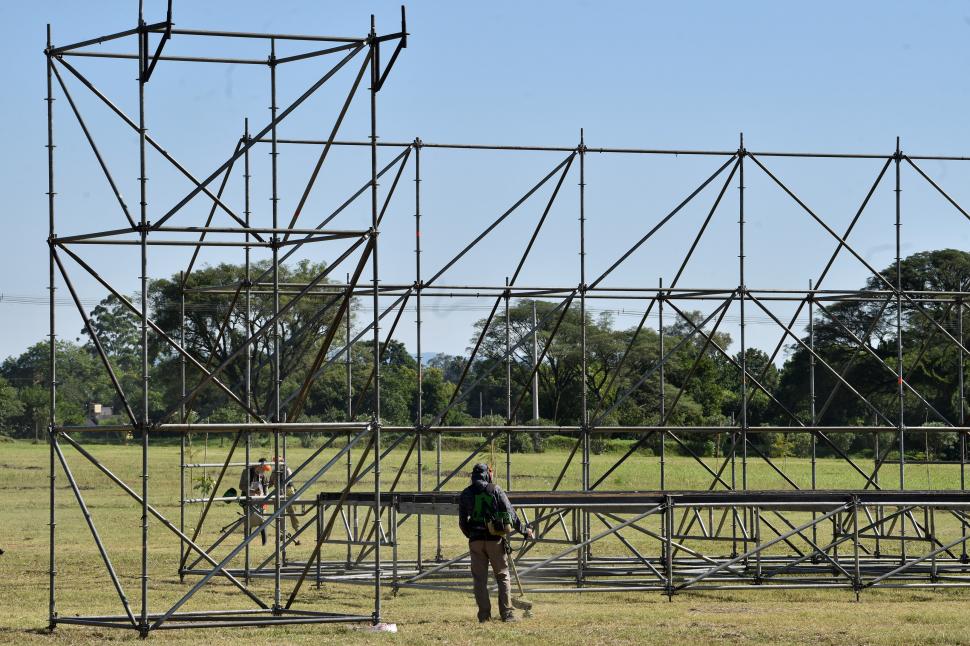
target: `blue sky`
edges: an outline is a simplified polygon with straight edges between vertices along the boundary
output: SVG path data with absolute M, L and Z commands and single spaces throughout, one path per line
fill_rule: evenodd
M 747 149 L 891 153 L 897 134 L 909 154 L 969 155 L 970 7 L 967 3 L 781 3 L 422 2 L 408 4 L 409 44 L 380 95 L 379 128 L 382 140 L 573 146 L 584 127 L 588 146 L 732 150 L 743 130 Z M 47 232 L 43 37 L 49 21 L 58 45 L 134 26 L 137 4 L 127 0 L 84 3 L 42 1 L 0 4 L 6 148 L 0 163 L 6 201 L 0 263 L 0 357 L 18 353 L 46 334 Z M 231 153 L 246 116 L 258 128 L 268 120 L 268 73 L 264 66 L 196 66 L 162 62 L 148 87 L 148 131 L 198 176 L 205 176 Z M 565 157 L 562 153 L 475 153 L 426 150 L 422 156 L 425 277 Z M 606 156 L 587 156 L 588 267 L 595 277 L 720 164 L 716 158 Z M 814 278 L 834 248 L 834 241 L 749 163 L 746 167 L 748 287 L 801 288 Z M 381 32 L 397 30 L 399 2 L 279 2 L 188 2 L 175 0 L 175 23 L 182 28 L 361 35 L 374 12 Z M 58 229 L 62 233 L 119 227 L 124 221 L 66 104 L 59 92 L 56 110 Z M 838 231 L 846 225 L 880 168 L 879 161 L 766 160 L 767 165 Z M 574 165 L 520 281 L 521 285 L 577 284 L 577 169 Z M 909 170 L 903 176 L 903 254 L 944 246 L 970 249 L 969 224 Z M 713 185 L 609 278 L 613 286 L 653 286 L 663 276 L 668 282 L 719 187 Z M 440 282 L 500 284 L 512 269 L 549 193 L 547 185 Z M 737 285 L 737 191 L 732 187 L 681 283 L 684 287 Z M 132 208 L 138 200 L 136 139 L 73 78 L 64 78 Z M 395 282 L 413 281 L 413 168 L 407 167 L 382 231 L 382 279 Z M 460 352 L 468 342 L 471 323 L 486 314 L 489 303 L 429 299 L 424 350 Z M 304 225 L 314 224 L 368 177 L 365 150 L 334 153 L 313 193 Z M 882 183 L 852 239 L 868 262 L 881 269 L 893 260 L 892 181 Z M 280 128 L 280 137 L 325 138 L 354 72 L 354 62 Z M 70 60 L 129 115 L 138 111 L 134 61 Z M 286 147 L 280 155 L 282 220 L 291 215 L 318 149 Z M 189 186 L 154 153 L 149 156 L 149 219 L 157 219 Z M 131 294 L 137 287 L 137 258 L 132 249 L 102 251 L 88 247 L 80 251 L 120 289 Z M 253 41 L 205 43 L 179 36 L 166 53 L 266 57 L 266 46 Z M 313 59 L 280 68 L 280 104 L 285 105 L 325 71 L 331 59 Z M 959 200 L 970 203 L 970 163 L 925 162 L 924 169 Z M 253 152 L 253 220 L 268 226 L 268 149 Z M 858 288 L 868 275 L 862 264 L 846 255 L 834 268 L 828 287 Z M 153 250 L 149 273 L 167 277 L 186 264 L 183 250 Z M 340 136 L 357 139 L 367 135 L 366 100 L 361 96 L 353 105 Z M 634 325 L 640 304 L 600 300 L 592 311 L 612 311 L 618 326 Z M 765 316 L 752 316 L 751 343 L 770 349 L 779 336 Z M 82 321 L 67 303 L 58 307 L 59 336 L 77 338 Z M 201 225 L 208 210 L 198 198 L 172 223 Z M 76 283 L 84 301 L 96 303 L 104 291 L 78 273 Z M 234 173 L 226 198 L 241 211 L 242 172 Z M 342 250 L 329 242 L 301 256 L 326 261 Z M 349 227 L 365 222 L 366 210 L 353 208 L 334 224 Z M 146 0 L 148 21 L 163 19 L 165 2 Z M 241 252 L 205 253 L 203 262 L 239 261 Z M 413 346 L 411 315 L 405 317 L 398 336 Z M 130 40 L 103 46 L 102 51 L 136 51 Z M 733 309 L 722 329 L 736 334 L 737 313 Z M 281 55 L 302 50 L 281 45 Z M 779 318 L 792 311 L 778 304 Z

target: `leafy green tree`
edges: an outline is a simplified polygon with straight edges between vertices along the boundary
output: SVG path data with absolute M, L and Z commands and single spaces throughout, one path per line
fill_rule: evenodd
M 25 406 L 23 402 L 18 398 L 16 389 L 12 386 L 4 379 L 0 376 L 0 431 L 7 434 L 12 433 L 16 428 L 15 424 L 17 419 L 23 414 Z
M 428 367 L 423 371 L 422 386 L 422 407 L 424 422 L 429 422 L 444 411 L 450 402 L 455 389 L 455 384 L 447 380 L 442 370 L 436 367 Z M 443 420 L 443 424 L 448 425 L 456 424 L 466 409 L 464 403 L 447 412 Z
M 464 357 L 442 353 L 437 353 L 427 363 L 427 367 L 439 370 L 444 380 L 453 383 L 457 383 L 463 369 L 464 363 Z
M 58 341 L 56 346 L 57 370 L 58 424 L 76 425 L 88 423 L 87 412 L 91 403 L 111 403 L 116 401 L 115 393 L 99 360 L 88 346 L 81 346 L 69 341 Z M 49 345 L 45 342 L 39 342 L 17 357 L 10 357 L 0 365 L 0 375 L 11 383 L 17 385 L 17 397 L 21 404 L 21 412 L 18 416 L 9 418 L 7 422 L 18 437 L 32 437 L 47 425 L 49 400 Z
M 895 424 L 898 416 L 897 376 L 896 300 L 883 280 L 873 276 L 866 281 L 865 289 L 884 291 L 883 299 L 820 304 L 817 309 L 814 340 L 819 359 L 815 362 L 816 420 L 821 425 Z M 899 313 L 902 325 L 903 373 L 907 384 L 921 396 L 905 389 L 905 425 L 911 426 L 959 419 L 959 395 L 956 376 L 961 360 L 966 367 L 966 356 L 958 350 L 952 338 L 957 327 L 957 305 L 931 300 L 913 305 L 904 299 Z M 901 283 L 904 290 L 964 292 L 970 289 L 970 253 L 952 249 L 915 253 L 900 262 Z M 781 371 L 777 395 L 786 405 L 810 421 L 810 353 L 800 345 L 794 346 Z M 873 439 L 869 433 L 839 440 L 849 442 L 850 451 L 871 450 Z M 879 274 L 893 286 L 897 281 L 894 263 Z M 955 458 L 956 448 L 947 442 L 938 449 L 948 457 Z M 924 445 L 923 433 L 914 433 L 907 446 Z M 842 375 L 841 380 L 824 363 Z M 861 339 L 869 349 L 858 347 Z
M 584 381 L 582 339 L 586 336 L 586 392 L 591 421 L 595 426 L 667 425 L 737 426 L 742 409 L 740 355 L 726 356 L 733 340 L 723 332 L 713 333 L 712 342 L 695 332 L 704 315 L 693 311 L 671 315 L 664 332 L 665 356 L 663 394 L 659 375 L 660 337 L 655 329 L 617 329 L 608 314 L 582 317 L 576 302 L 563 311 L 558 302 L 536 301 L 538 356 L 532 342 L 532 300 L 511 302 L 507 331 L 503 312 L 492 321 L 457 397 L 455 387 L 465 369 L 466 357 L 440 354 L 428 360 L 420 393 L 417 386 L 418 362 L 399 340 L 380 344 L 382 417 L 386 424 L 408 426 L 417 422 L 419 396 L 425 425 L 442 414 L 445 426 L 471 423 L 470 409 L 483 419 L 491 414 L 504 421 L 506 408 L 506 332 L 512 345 L 511 390 L 519 424 L 532 418 L 530 374 L 539 355 L 539 414 L 550 423 L 571 425 L 581 422 Z M 815 308 L 815 422 L 821 425 L 895 424 L 898 408 L 896 298 L 881 279 L 872 276 L 863 287 L 882 298 L 817 302 Z M 334 341 L 318 372 L 311 377 L 312 363 L 330 329 L 341 293 L 322 282 L 318 293 L 295 305 L 280 321 L 283 411 L 308 379 L 312 381 L 302 412 L 305 420 L 367 419 L 374 404 L 373 345 L 369 338 L 353 344 L 349 356 L 334 351 L 347 343 L 344 321 L 334 331 Z M 906 426 L 947 425 L 959 420 L 961 399 L 955 375 L 968 358 L 956 348 L 958 305 L 927 297 L 915 304 L 904 301 L 901 311 Z M 198 268 L 188 280 L 184 332 L 186 350 L 210 369 L 240 349 L 247 336 L 271 320 L 273 305 L 265 287 L 265 262 L 253 268 L 252 325 L 247 325 L 243 291 L 233 292 L 244 276 L 242 267 L 228 264 Z M 748 425 L 795 425 L 786 408 L 804 424 L 812 421 L 809 375 L 812 357 L 802 345 L 793 345 L 780 369 L 761 349 L 748 348 L 743 359 L 770 396 L 748 382 Z M 48 423 L 48 344 L 43 341 L 0 364 L 0 429 L 24 437 L 39 435 Z M 123 403 L 111 383 L 90 338 L 85 344 L 57 341 L 58 424 L 90 424 L 90 403 L 108 404 L 124 415 Z M 142 387 L 139 319 L 114 298 L 107 298 L 91 311 L 93 327 L 137 415 Z M 970 253 L 946 249 L 913 254 L 901 262 L 901 281 L 906 291 L 970 292 Z M 181 361 L 178 353 L 154 332 L 149 334 L 150 410 L 154 420 L 181 398 Z M 153 319 L 173 339 L 182 338 L 179 276 L 152 282 L 149 295 Z M 264 334 L 251 348 L 253 406 L 268 416 L 273 407 L 272 339 Z M 189 418 L 233 422 L 245 420 L 245 413 L 211 383 L 188 405 Z M 908 450 L 953 460 L 960 450 L 956 434 L 910 431 Z M 758 433 L 750 438 L 756 449 L 775 455 L 804 455 L 811 445 L 799 435 Z M 305 261 L 280 270 L 283 285 L 312 281 L 326 266 Z M 219 378 L 237 393 L 244 393 L 245 351 L 227 364 Z M 831 434 L 840 450 L 872 453 L 872 434 Z M 695 453 L 711 453 L 711 434 L 684 433 L 681 441 Z M 195 287 L 229 285 L 227 295 L 201 294 Z M 189 364 L 186 375 L 189 390 L 203 373 Z M 894 264 L 880 274 L 892 284 L 897 281 Z M 470 344 L 475 344 L 485 322 L 477 322 Z M 820 456 L 835 450 L 820 441 Z M 881 440 L 883 449 L 892 445 L 889 437 Z
M 245 277 L 243 266 L 227 264 L 197 268 L 186 281 L 184 336 L 184 348 L 208 369 L 214 369 L 241 348 L 248 335 L 268 324 L 273 314 L 272 297 L 265 285 L 269 263 L 253 264 L 251 275 L 256 282 L 250 303 L 251 317 L 247 323 L 244 289 L 237 289 Z M 289 393 L 299 388 L 337 310 L 340 292 L 309 295 L 300 300 L 280 320 L 280 371 L 287 376 L 283 386 Z M 92 322 L 96 333 L 125 382 L 133 378 L 140 379 L 140 336 L 138 318 L 113 297 L 104 300 L 92 312 Z M 151 331 L 149 349 L 153 390 L 161 396 L 151 407 L 157 415 L 181 397 L 181 361 L 178 351 Z M 176 341 L 182 339 L 181 300 L 181 278 L 177 275 L 169 279 L 152 281 L 149 296 L 152 316 L 163 332 Z M 269 416 L 273 406 L 272 359 L 273 353 L 272 336 L 264 333 L 249 349 L 253 357 L 251 386 L 254 407 Z M 190 403 L 189 409 L 195 409 L 205 416 L 227 404 L 236 407 L 218 387 L 209 382 Z M 327 266 L 304 260 L 292 266 L 281 266 L 279 280 L 283 283 L 305 283 L 317 277 Z M 242 350 L 219 375 L 219 379 L 237 394 L 245 392 L 246 350 Z M 204 374 L 190 363 L 185 371 L 188 391 L 201 380 Z M 196 291 L 199 287 L 226 286 L 227 294 L 213 295 Z M 344 328 L 339 326 L 333 347 L 345 344 Z M 294 297 L 284 288 L 281 307 Z M 319 283 L 320 291 L 330 282 L 325 279 Z
M 115 296 L 111 295 L 104 299 L 90 312 L 89 316 L 98 339 L 105 351 L 112 359 L 114 364 L 122 370 L 140 372 L 140 360 L 141 344 L 140 325 L 138 317 L 132 312 Z M 84 327 L 81 331 L 86 337 L 89 333 Z M 134 299 L 129 299 L 133 304 L 138 302 Z M 157 351 L 157 345 L 152 349 Z

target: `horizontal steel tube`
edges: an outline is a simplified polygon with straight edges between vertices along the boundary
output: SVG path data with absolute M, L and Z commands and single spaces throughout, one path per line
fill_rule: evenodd
M 362 43 L 367 39 L 356 37 L 324 36 L 268 33 L 250 32 L 238 32 L 172 28 L 170 34 L 177 35 L 210 36 L 232 38 L 238 38 L 288 40 L 323 42 Z M 152 31 L 164 31 L 164 29 L 156 28 Z
M 160 55 L 157 60 L 163 61 L 184 62 L 196 62 L 230 64 L 239 64 L 268 65 L 268 60 L 228 58 L 182 56 Z M 129 59 L 136 60 L 140 59 L 140 55 L 117 52 L 99 52 L 69 51 L 60 55 L 62 56 L 85 57 L 113 59 Z
M 576 146 L 557 146 L 445 143 L 437 143 L 421 141 L 420 148 L 430 148 L 462 150 L 516 151 L 533 152 L 572 152 L 577 150 Z M 619 147 L 592 147 L 587 145 L 584 149 L 584 153 L 625 154 L 665 155 L 729 156 L 737 154 L 737 150 L 706 150 L 633 148 Z M 873 153 L 810 152 L 748 151 L 754 156 L 773 157 L 836 159 L 877 159 L 884 160 L 893 156 L 892 152 Z M 970 161 L 970 157 L 962 156 L 928 155 L 914 155 L 906 154 L 910 158 L 915 160 Z M 297 139 L 277 138 L 276 144 L 317 145 L 325 145 L 328 141 L 315 139 Z M 378 142 L 377 146 L 400 148 L 414 146 L 415 142 Z M 371 146 L 369 141 L 333 141 L 333 145 L 346 146 Z M 258 143 L 269 143 L 270 139 L 259 139 Z
M 320 422 L 278 423 L 268 422 L 266 423 L 209 423 L 187 424 L 173 423 L 156 425 L 151 428 L 150 432 L 208 433 L 235 432 L 241 431 L 262 432 L 277 430 L 286 433 L 319 432 L 344 432 L 350 430 L 363 430 L 370 424 L 366 422 Z M 112 424 L 96 426 L 60 426 L 55 430 L 74 432 L 114 432 L 135 431 L 134 427 L 129 424 Z

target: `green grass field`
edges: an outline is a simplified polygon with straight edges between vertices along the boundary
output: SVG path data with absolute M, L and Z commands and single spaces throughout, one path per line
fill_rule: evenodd
M 398 634 L 368 634 L 353 626 L 299 626 L 265 629 L 218 629 L 157 633 L 149 639 L 177 643 L 262 641 L 280 643 L 495 643 L 501 641 L 535 644 L 600 643 L 682 643 L 941 644 L 970 643 L 970 590 L 871 591 L 858 603 L 850 590 L 694 592 L 674 597 L 672 603 L 658 593 L 535 595 L 536 616 L 511 626 L 496 623 L 477 625 L 473 601 L 470 594 L 406 590 L 397 595 L 384 594 L 384 619 L 398 624 Z M 47 634 L 48 447 L 17 442 L 0 444 L 0 470 L 5 484 L 0 495 L 5 516 L 0 569 L 5 592 L 0 597 L 0 633 L 8 643 L 93 643 L 138 639 L 135 632 L 62 626 L 52 635 Z M 57 480 L 58 584 L 57 606 L 59 614 L 118 614 L 121 607 L 66 480 L 59 471 Z M 139 603 L 139 507 L 67 445 L 64 451 L 135 609 Z M 177 577 L 178 539 L 154 520 L 150 525 L 151 610 L 164 610 L 188 589 Z M 178 447 L 160 446 L 151 451 L 151 503 L 169 518 L 178 523 Z M 304 587 L 304 602 L 318 609 L 370 614 L 373 602 L 370 588 L 351 586 Z M 514 490 L 550 488 L 566 456 L 562 452 L 513 456 Z M 139 491 L 140 448 L 93 444 L 89 449 L 119 476 Z M 658 486 L 658 465 L 655 457 L 635 456 L 613 475 L 611 488 L 648 489 Z M 950 466 L 910 467 L 906 474 L 908 487 L 957 488 L 960 469 Z M 703 469 L 685 457 L 669 458 L 667 468 L 670 488 L 705 488 L 709 481 Z M 201 593 L 183 609 L 207 607 L 239 608 L 247 605 L 232 585 L 219 581 Z M 819 485 L 826 488 L 858 488 L 863 480 L 837 460 L 819 460 Z M 784 482 L 764 463 L 753 458 L 749 466 L 749 488 L 780 488 Z M 197 440 L 190 460 L 216 462 L 224 459 L 229 441 L 221 449 L 217 440 L 206 448 Z M 445 557 L 458 555 L 463 543 L 450 518 L 445 518 L 443 549 Z M 800 485 L 809 483 L 808 460 L 788 458 L 778 462 Z M 207 525 L 216 528 L 229 522 L 235 513 L 233 506 L 215 507 Z M 413 459 L 397 487 L 403 491 L 415 488 L 417 472 Z M 385 460 L 384 478 L 389 482 L 404 456 L 403 449 Z M 321 480 L 323 489 L 337 489 L 346 471 L 341 467 Z M 593 456 L 592 473 L 599 474 L 615 459 L 616 455 Z M 429 483 L 434 477 L 433 452 L 425 452 L 424 476 Z M 887 466 L 881 475 L 884 486 L 893 486 L 897 468 Z M 444 452 L 444 466 L 457 465 L 465 454 Z M 578 481 L 579 463 L 573 464 L 565 488 Z M 504 485 L 504 454 L 497 456 L 499 476 Z M 290 448 L 291 459 L 306 455 L 306 449 Z M 455 490 L 465 485 L 465 475 L 450 483 Z M 414 540 L 402 530 L 402 550 Z M 194 507 L 187 523 L 191 528 L 200 508 Z M 426 535 L 433 534 L 433 520 L 425 519 Z M 272 549 L 256 546 L 254 552 L 265 557 Z M 236 484 L 237 472 L 221 488 Z M 254 586 L 263 591 L 270 589 L 262 581 Z M 253 454 L 272 456 L 265 448 Z

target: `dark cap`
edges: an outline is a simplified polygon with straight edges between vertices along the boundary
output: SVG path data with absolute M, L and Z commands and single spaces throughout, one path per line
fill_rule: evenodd
M 485 463 L 478 463 L 473 468 L 471 478 L 473 481 L 482 480 L 489 483 L 491 480 L 489 472 L 489 465 Z

